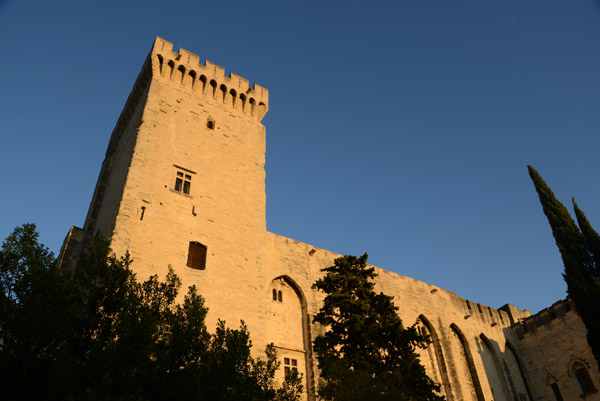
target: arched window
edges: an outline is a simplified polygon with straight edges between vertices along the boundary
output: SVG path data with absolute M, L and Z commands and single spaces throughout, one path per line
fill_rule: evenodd
M 588 371 L 587 367 L 582 363 L 576 360 L 571 367 L 571 374 L 575 379 L 577 383 L 581 395 L 585 395 L 597 391 L 593 383 Z

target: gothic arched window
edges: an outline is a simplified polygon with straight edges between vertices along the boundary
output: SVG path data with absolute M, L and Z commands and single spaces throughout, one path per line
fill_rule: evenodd
M 571 374 L 575 379 L 579 388 L 581 395 L 585 395 L 597 391 L 594 385 L 590 376 L 587 367 L 582 363 L 577 361 L 572 364 L 571 370 Z

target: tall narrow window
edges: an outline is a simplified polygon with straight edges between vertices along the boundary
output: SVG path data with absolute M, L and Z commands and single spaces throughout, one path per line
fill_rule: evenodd
M 176 179 L 174 189 L 176 191 L 181 192 L 189 196 L 191 184 L 191 175 L 180 171 L 179 170 L 176 174 Z
M 559 388 L 557 383 L 555 382 L 550 384 L 553 391 L 556 401 L 563 401 L 563 397 L 562 396 Z
M 206 267 L 206 261 L 207 247 L 199 242 L 190 242 L 189 244 L 188 255 L 187 266 L 193 269 L 204 270 Z
M 586 367 L 580 362 L 575 362 L 572 367 L 572 371 L 575 377 L 581 393 L 581 395 L 585 395 L 597 391 L 594 385 Z
M 278 290 L 274 289 L 272 291 L 272 297 L 273 301 L 277 301 L 277 291 Z
M 279 302 L 282 302 L 282 291 L 278 291 L 277 297 Z

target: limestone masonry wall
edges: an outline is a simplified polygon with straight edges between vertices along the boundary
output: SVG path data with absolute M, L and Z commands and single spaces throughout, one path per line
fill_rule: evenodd
M 577 314 L 572 300 L 568 299 L 555 303 L 550 307 L 513 325 L 512 329 L 518 337 L 520 350 L 527 369 L 532 378 L 532 384 L 538 391 L 537 400 L 556 400 L 555 391 L 559 391 L 564 401 L 585 399 L 591 401 L 600 399 L 600 394 L 597 390 L 600 384 L 600 377 L 597 363 L 586 340 L 586 329 L 581 319 Z M 584 391 L 578 379 L 575 371 L 579 365 L 589 372 L 589 378 L 593 387 L 591 392 Z

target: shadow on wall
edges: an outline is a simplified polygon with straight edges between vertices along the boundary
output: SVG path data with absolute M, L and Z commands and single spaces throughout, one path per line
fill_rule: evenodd
M 495 400 L 533 401 L 535 399 L 531 393 L 527 378 L 524 375 L 524 367 L 513 346 L 507 341 L 504 345 L 504 352 L 502 352 L 502 347 L 495 341 L 488 338 L 482 333 L 477 339 L 477 347 L 491 391 Z

